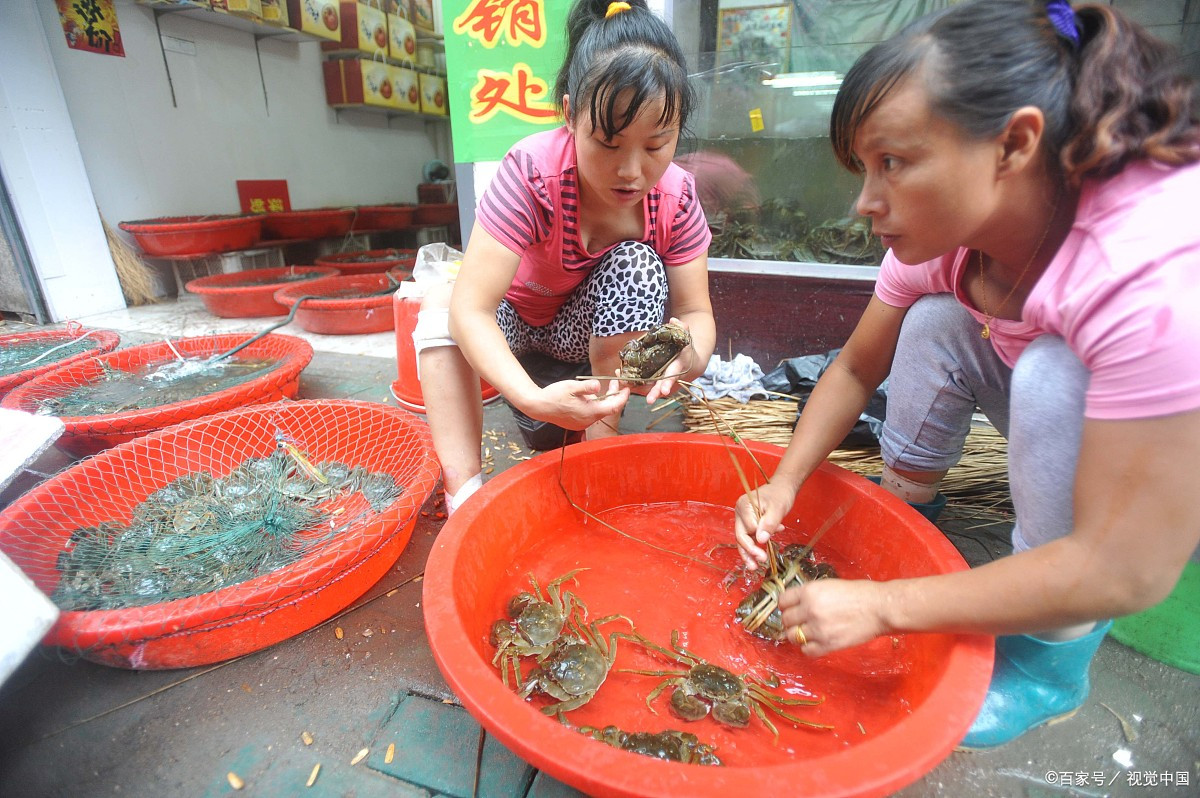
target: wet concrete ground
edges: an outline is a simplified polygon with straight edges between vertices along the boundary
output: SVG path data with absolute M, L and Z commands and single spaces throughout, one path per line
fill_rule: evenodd
M 394 567 L 346 612 L 281 644 L 216 666 L 168 671 L 128 671 L 99 665 L 52 650 L 36 650 L 0 689 L 0 794 L 7 796 L 187 796 L 250 795 L 423 796 L 578 796 L 573 789 L 528 767 L 489 742 L 478 774 L 475 767 L 480 730 L 460 709 L 437 668 L 425 638 L 420 607 L 424 563 L 442 522 L 433 497 L 419 516 L 412 539 Z M 913 798 L 931 796 L 1196 795 L 1200 778 L 1200 677 L 1162 665 L 1108 638 L 1094 661 L 1092 697 L 1072 720 L 1033 731 L 1004 748 L 988 753 L 954 753 L 923 777 L 896 794 Z M 301 398 L 351 398 L 388 403 L 396 366 L 391 358 L 319 352 L 301 378 Z M 1007 524 L 973 518 L 959 507 L 941 526 L 973 564 L 1004 552 Z M 508 410 L 499 402 L 485 411 L 485 427 L 507 441 L 523 442 Z M 650 416 L 635 402 L 622 425 L 627 433 L 642 430 Z M 49 473 L 70 462 L 52 450 L 34 466 Z M 37 479 L 27 475 L 0 497 L 6 503 Z M 681 431 L 678 420 L 668 419 L 654 431 Z M 520 461 L 497 456 L 497 472 Z M 229 785 L 231 771 L 245 783 L 239 792 Z M 391 763 L 383 761 L 391 743 L 399 752 Z M 317 764 L 321 766 L 312 787 L 305 786 Z

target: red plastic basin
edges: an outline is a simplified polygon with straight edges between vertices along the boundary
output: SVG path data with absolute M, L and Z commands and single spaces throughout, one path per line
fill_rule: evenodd
M 417 204 L 414 215 L 414 219 L 417 224 L 426 225 L 450 225 L 458 222 L 458 205 L 454 203 Z
M 405 229 L 413 225 L 415 206 L 408 204 L 391 204 L 393 205 L 361 206 L 357 209 L 357 214 L 353 226 L 353 230 L 394 230 Z
M 120 228 L 132 234 L 137 243 L 147 255 L 164 257 L 202 254 L 247 249 L 257 244 L 263 233 L 262 218 L 258 216 L 210 215 L 170 217 L 119 223 Z
M 263 317 L 285 315 L 289 309 L 274 300 L 274 293 L 281 288 L 305 283 L 313 280 L 338 274 L 338 270 L 332 267 L 310 266 L 287 266 L 213 275 L 195 279 L 185 284 L 185 290 L 201 297 L 207 310 L 214 315 L 229 318 Z M 280 279 L 302 274 L 303 279 Z
M 51 346 L 58 346 L 85 336 L 94 344 L 91 348 L 81 349 L 77 347 L 65 347 L 57 352 L 49 354 L 23 370 L 0 376 L 0 399 L 19 385 L 53 370 L 87 358 L 107 353 L 115 349 L 120 344 L 120 335 L 114 331 L 83 328 L 76 323 L 72 323 L 62 330 L 44 330 L 0 336 L 0 349 L 32 342 L 43 342 Z
M 355 214 L 355 208 L 331 208 L 269 213 L 263 217 L 263 237 L 271 240 L 294 239 L 310 239 L 341 236 L 349 233 Z
M 392 294 L 399 285 L 384 274 L 334 276 L 280 289 L 275 294 L 276 301 L 290 308 L 304 296 L 313 295 L 320 297 L 303 301 L 293 320 L 307 331 L 322 334 L 361 334 L 393 330 Z
M 336 268 L 342 275 L 373 274 L 386 272 L 398 267 L 407 270 L 410 277 L 415 262 L 416 250 L 388 248 L 386 249 L 366 250 L 318 257 L 315 261 L 317 265 Z
M 233 358 L 243 360 L 278 359 L 273 369 L 246 382 L 205 395 L 153 407 L 92 416 L 61 417 L 66 429 L 55 445 L 78 458 L 170 426 L 236 407 L 295 397 L 299 387 L 299 373 L 312 360 L 313 348 L 307 341 L 293 336 L 270 334 L 239 351 Z M 205 357 L 230 350 L 253 336 L 243 333 L 186 338 L 132 347 L 75 362 L 29 381 L 15 389 L 0 402 L 0 406 L 35 413 L 40 400 L 63 395 L 102 379 L 106 369 L 135 371 L 145 366 L 170 362 L 176 359 L 175 350 L 184 356 Z
M 423 592 L 425 625 L 438 667 L 470 713 L 505 746 L 536 767 L 588 794 L 626 796 L 888 795 L 934 768 L 959 742 L 980 708 L 993 666 L 991 637 L 942 634 L 897 635 L 821 658 L 805 657 L 793 645 L 767 642 L 744 633 L 732 612 L 751 587 L 740 580 L 726 590 L 721 577 L 739 563 L 732 544 L 733 504 L 743 491 L 729 453 L 752 479 L 760 472 L 744 451 L 727 440 L 700 434 L 638 434 L 573 445 L 514 466 L 486 484 L 447 521 L 427 562 Z M 695 654 L 738 673 L 777 674 L 783 692 L 823 696 L 820 706 L 792 708 L 800 717 L 835 726 L 832 731 L 797 727 L 777 716 L 778 744 L 756 717 L 743 730 L 721 726 L 710 717 L 689 724 L 670 715 L 662 693 L 652 714 L 644 700 L 664 678 L 617 672 L 621 668 L 680 671 L 680 666 L 649 654 L 629 640 L 618 640 L 615 666 L 593 700 L 566 716 L 573 726 L 615 724 L 628 731 L 684 729 L 715 745 L 723 768 L 670 763 L 611 748 L 539 712 L 546 698 L 522 699 L 501 681 L 488 640 L 490 627 L 533 572 L 541 586 L 574 568 L 585 568 L 567 588 L 586 604 L 591 618 L 622 612 L 648 638 L 668 645 L 673 628 Z M 891 579 L 964 570 L 962 557 L 938 530 L 901 501 L 853 473 L 826 463 L 804 484 L 780 543 L 803 542 L 840 509 L 844 512 L 817 544 L 816 553 L 847 578 Z M 753 443 L 749 446 L 768 473 L 776 466 L 784 449 Z M 623 533 L 584 517 L 567 496 Z M 601 628 L 606 635 L 628 629 L 616 621 Z
M 316 462 L 332 460 L 390 474 L 406 489 L 394 503 L 365 520 L 361 529 L 334 539 L 292 564 L 247 581 L 193 597 L 128 609 L 63 612 L 43 641 L 91 660 L 118 667 L 149 669 L 190 667 L 221 661 L 270 646 L 323 622 L 350 604 L 385 574 L 409 541 L 419 509 L 433 491 L 440 472 L 426 426 L 406 411 L 377 403 L 336 400 L 312 400 L 261 405 L 229 411 L 148 435 L 84 460 L 23 495 L 0 514 L 0 547 L 46 594 L 53 593 L 59 578 L 57 561 L 73 529 L 107 520 L 129 522 L 134 506 L 181 475 L 204 471 L 220 478 L 248 458 L 266 456 L 278 445 L 276 435 L 283 432 Z

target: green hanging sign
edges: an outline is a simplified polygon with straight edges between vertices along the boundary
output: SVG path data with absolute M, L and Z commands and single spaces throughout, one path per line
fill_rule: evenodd
M 455 162 L 466 163 L 501 160 L 513 143 L 530 134 L 555 127 L 561 123 L 554 105 L 553 86 L 566 49 L 565 26 L 571 0 L 444 0 L 443 12 L 448 82 Z

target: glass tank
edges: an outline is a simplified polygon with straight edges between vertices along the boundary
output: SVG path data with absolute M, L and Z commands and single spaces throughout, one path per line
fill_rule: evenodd
M 878 266 L 884 250 L 871 234 L 869 221 L 853 211 L 861 180 L 836 163 L 828 137 L 830 110 L 844 74 L 862 53 L 915 18 L 951 4 L 953 0 L 798 0 L 771 5 L 723 0 L 701 0 L 699 15 L 694 3 L 676 1 L 670 10 L 676 35 L 689 52 L 688 61 L 699 102 L 676 161 L 696 175 L 698 190 L 714 237 L 709 257 L 755 261 Z

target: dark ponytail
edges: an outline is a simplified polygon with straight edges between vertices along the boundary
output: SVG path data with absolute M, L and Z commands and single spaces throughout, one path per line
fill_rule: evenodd
M 569 95 L 572 115 L 587 109 L 593 130 L 599 128 L 608 140 L 629 125 L 645 104 L 663 97 L 664 107 L 659 124 L 677 121 L 681 131 L 685 128 L 695 102 L 693 90 L 687 78 L 686 60 L 676 38 L 666 23 L 649 10 L 645 0 L 628 0 L 629 8 L 605 17 L 611 3 L 607 0 L 577 0 L 569 13 L 567 24 L 568 48 L 555 87 L 555 100 L 561 112 L 563 95 Z M 629 103 L 617 102 L 626 91 Z
M 901 79 L 919 75 L 928 90 L 934 111 L 978 139 L 998 135 L 1018 108 L 1031 105 L 1042 110 L 1046 122 L 1044 145 L 1068 182 L 1113 175 L 1131 161 L 1147 157 L 1173 166 L 1200 159 L 1200 129 L 1193 118 L 1190 85 L 1171 49 L 1108 6 L 1083 6 L 1074 12 L 1078 42 L 1047 16 L 1046 3 L 1027 0 L 973 0 L 918 19 L 894 37 L 871 48 L 849 71 L 834 103 L 830 132 L 836 156 L 848 169 L 859 170 L 851 149 L 859 125 Z
M 1062 163 L 1067 174 L 1075 177 L 1113 175 L 1132 159 L 1147 158 L 1169 165 L 1180 165 L 1200 159 L 1200 129 L 1193 115 L 1193 97 L 1190 79 L 1180 71 L 1179 57 L 1173 48 L 1149 35 L 1146 31 L 1109 6 L 1091 5 L 1079 8 L 1076 13 L 1081 29 L 1082 46 L 1071 107 L 1073 136 L 1062 147 Z

